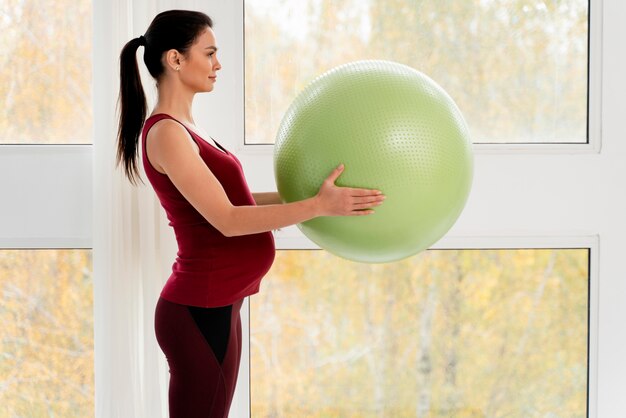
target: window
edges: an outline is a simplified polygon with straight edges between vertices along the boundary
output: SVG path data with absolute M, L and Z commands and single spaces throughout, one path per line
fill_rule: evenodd
M 594 75 L 600 59 L 601 6 L 582 0 L 558 2 L 504 0 L 464 2 L 408 1 L 244 0 L 242 4 L 244 19 L 244 152 L 258 144 L 272 144 L 282 117 L 293 99 L 316 76 L 346 62 L 364 59 L 382 59 L 402 62 L 431 76 L 454 98 L 466 118 L 475 144 L 512 144 L 508 147 L 476 147 L 476 178 L 466 209 L 438 247 L 395 265 L 363 265 L 344 261 L 315 248 L 293 227 L 276 234 L 279 253 L 272 271 L 250 303 L 250 417 L 352 415 L 361 416 L 464 416 L 532 415 L 597 416 L 595 297 L 597 293 L 598 233 L 607 245 L 618 245 L 618 235 L 598 230 L 609 195 L 599 198 L 596 185 L 612 182 L 601 174 L 591 179 L 590 158 L 573 159 L 561 154 L 560 143 L 582 148 L 598 136 L 600 84 Z M 262 166 L 250 168 L 253 189 L 270 183 L 271 155 L 249 151 L 246 162 Z M 521 144 L 533 144 L 533 152 L 516 152 Z M 594 248 L 565 244 L 593 240 Z M 559 316 L 577 325 L 557 325 Z M 434 331 L 425 340 L 424 328 Z M 364 302 L 363 295 L 378 295 Z
M 92 136 L 92 2 L 86 0 L 54 2 L 35 0 L 6 0 L 0 13 L 0 46 L 3 52 L 0 61 L 0 167 L 2 205 L 0 211 L 0 354 L 0 416 L 94 416 L 94 351 L 91 231 L 91 147 L 75 144 L 91 144 Z
M 381 59 L 400 62 L 427 74 L 446 90 L 459 106 L 468 124 L 474 143 L 588 143 L 588 26 L 589 8 L 587 0 L 569 0 L 556 2 L 511 0 L 500 1 L 486 0 L 447 2 L 428 0 L 418 2 L 407 0 L 332 1 L 328 0 L 245 0 L 245 140 L 247 144 L 273 143 L 282 116 L 298 93 L 315 77 L 337 66 L 354 60 Z
M 259 294 L 252 297 L 250 307 L 251 417 L 391 416 L 396 417 L 552 416 L 584 417 L 587 409 L 589 258 L 587 249 L 507 249 L 503 250 L 431 250 L 399 262 L 375 265 L 350 262 L 323 251 L 297 250 L 281 251 Z
M 93 416 L 94 407 L 93 328 L 93 300 L 91 274 L 91 250 L 0 250 L 0 352 L 2 356 L 0 363 L 0 415 L 29 417 L 44 416 Z
M 0 144 L 66 144 L 91 143 L 92 114 L 91 110 L 92 46 L 91 13 L 92 6 L 89 0 L 65 1 L 54 1 L 30 0 L 26 1 L 4 0 L 0 20 L 0 47 L 3 52 L 0 61 Z

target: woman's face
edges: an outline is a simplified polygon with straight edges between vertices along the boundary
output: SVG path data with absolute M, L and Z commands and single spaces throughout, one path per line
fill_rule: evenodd
M 196 39 L 193 44 L 188 50 L 186 56 L 180 58 L 180 68 L 177 72 L 181 82 L 195 92 L 208 92 L 212 91 L 217 79 L 217 71 L 221 69 L 221 65 L 217 58 L 217 48 L 214 34 L 211 28 L 207 28 Z

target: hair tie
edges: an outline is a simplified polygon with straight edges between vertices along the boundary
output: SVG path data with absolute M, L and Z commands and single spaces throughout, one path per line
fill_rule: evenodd
M 140 42 L 140 45 L 146 46 L 147 45 L 146 38 L 142 35 L 141 34 L 138 38 Z

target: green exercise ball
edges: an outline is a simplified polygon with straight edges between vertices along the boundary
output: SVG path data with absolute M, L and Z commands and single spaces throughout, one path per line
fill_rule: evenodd
M 366 216 L 326 216 L 312 219 L 297 225 L 305 235 L 322 248 L 336 255 L 353 261 L 379 263 L 402 259 L 426 249 L 440 239 L 454 224 L 464 207 L 469 194 L 473 176 L 473 156 L 468 128 L 460 111 L 450 96 L 430 78 L 411 67 L 391 61 L 368 60 L 353 62 L 337 67 L 314 79 L 296 98 L 283 117 L 276 137 L 274 153 L 274 170 L 277 188 L 283 202 L 292 202 L 315 196 L 327 176 L 342 162 L 345 170 L 335 183 L 340 186 L 380 189 L 386 196 L 385 202 L 374 209 L 376 213 Z

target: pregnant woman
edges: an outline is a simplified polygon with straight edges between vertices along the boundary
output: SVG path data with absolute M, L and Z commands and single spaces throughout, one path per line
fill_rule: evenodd
M 211 92 L 216 84 L 221 66 L 217 56 L 218 49 L 211 18 L 201 12 L 173 10 L 157 14 L 143 36 L 131 40 L 123 47 L 120 57 L 120 117 L 118 131 L 117 162 L 122 165 L 129 180 L 135 185 L 140 177 L 138 166 L 139 146 L 145 173 L 163 207 L 177 239 L 178 251 L 170 276 L 162 290 L 155 309 L 155 329 L 157 341 L 166 357 L 170 370 L 169 409 L 171 418 L 227 417 L 236 385 L 241 353 L 241 331 L 240 310 L 243 298 L 258 292 L 260 282 L 272 265 L 275 252 L 272 230 L 298 223 L 320 216 L 367 216 L 385 199 L 380 191 L 336 186 L 335 181 L 343 171 L 343 165 L 331 172 L 314 197 L 283 205 L 277 193 L 250 193 L 241 164 L 237 157 L 200 130 L 193 120 L 192 104 L 196 93 Z M 158 102 L 147 118 L 147 106 L 135 55 L 139 47 L 144 47 L 143 61 L 157 85 Z

